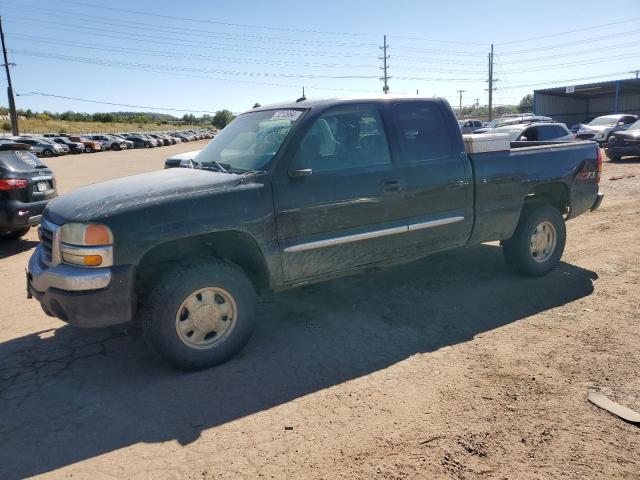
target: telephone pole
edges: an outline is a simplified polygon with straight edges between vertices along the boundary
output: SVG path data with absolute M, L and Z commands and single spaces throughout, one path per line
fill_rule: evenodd
M 387 61 L 390 57 L 387 54 L 388 45 L 387 42 L 386 35 L 384 35 L 384 41 L 383 46 L 378 48 L 383 49 L 383 56 L 378 58 L 383 61 L 383 67 L 380 67 L 383 72 L 384 76 L 380 78 L 384 83 L 383 90 L 384 94 L 388 94 L 389 90 L 388 81 L 390 77 L 388 75 L 388 66 Z
M 629 73 L 635 74 L 635 78 L 638 79 L 640 74 L 640 70 L 637 70 L 628 72 Z
M 10 111 L 10 121 L 12 129 L 12 135 L 16 136 L 19 135 L 18 122 L 13 91 L 9 67 L 10 67 L 7 56 L 4 33 L 2 27 L 2 19 L 0 16 L 0 37 L 2 45 L 4 64 L 8 85 L 7 89 L 9 109 Z
M 459 94 L 459 115 L 462 115 L 462 93 L 467 92 L 464 90 L 457 90 L 457 91 Z
M 491 50 L 489 54 L 488 79 L 488 113 L 489 121 L 493 120 L 492 119 L 493 95 L 493 86 L 494 82 L 493 75 L 493 54 L 494 46 L 495 45 L 491 44 Z

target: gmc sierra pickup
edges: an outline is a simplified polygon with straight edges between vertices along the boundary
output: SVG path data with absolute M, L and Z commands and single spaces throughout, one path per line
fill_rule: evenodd
M 565 221 L 599 206 L 603 196 L 598 191 L 602 160 L 596 142 L 509 144 L 507 136 L 462 136 L 453 112 L 443 99 L 386 99 L 302 101 L 257 108 L 240 115 L 195 157 L 201 169 L 170 169 L 103 182 L 78 189 L 51 202 L 43 214 L 40 243 L 29 262 L 27 274 L 28 295 L 37 298 L 46 313 L 80 327 L 98 327 L 139 320 L 149 343 L 169 362 L 182 369 L 198 369 L 224 362 L 246 345 L 254 326 L 254 308 L 259 291 L 289 288 L 425 256 L 439 251 L 501 240 L 507 264 L 525 275 L 544 275 L 558 264 L 565 245 Z

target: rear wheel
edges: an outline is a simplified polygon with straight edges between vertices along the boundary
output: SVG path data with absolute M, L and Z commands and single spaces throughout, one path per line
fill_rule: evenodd
M 88 146 L 86 146 L 84 150 L 86 154 L 87 153 L 93 153 L 94 151 L 94 149 L 92 147 Z
M 20 238 L 27 234 L 30 230 L 31 226 L 29 226 L 22 229 L 6 231 L 0 231 L 0 239 L 5 240 L 15 240 Z
M 45 149 L 42 153 L 44 157 L 49 157 L 53 155 L 53 151 L 50 149 Z
M 220 260 L 211 260 L 200 263 L 183 265 L 170 270 L 159 279 L 144 303 L 142 311 L 143 329 L 148 343 L 166 360 L 175 367 L 186 370 L 196 370 L 213 366 L 227 361 L 242 349 L 252 334 L 255 320 L 253 314 L 256 302 L 256 294 L 251 282 L 241 269 L 230 263 Z
M 557 266 L 563 253 L 566 240 L 566 231 L 564 219 L 558 210 L 548 205 L 525 207 L 515 232 L 512 238 L 503 242 L 503 253 L 508 265 L 519 273 L 530 276 L 540 276 L 546 274 Z
M 621 160 L 621 156 L 617 156 L 610 153 L 606 153 L 606 155 L 610 161 L 615 162 L 619 161 Z
M 117 151 L 121 150 L 121 148 L 119 144 L 113 144 L 112 146 L 112 150 Z

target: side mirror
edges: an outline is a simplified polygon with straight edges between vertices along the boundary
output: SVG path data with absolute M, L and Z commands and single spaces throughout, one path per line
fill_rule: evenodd
M 617 126 L 624 126 L 625 124 L 625 123 L 621 121 L 622 122 L 618 122 Z
M 292 178 L 298 178 L 310 176 L 313 172 L 311 168 L 306 168 L 308 169 L 301 169 L 291 170 L 288 175 Z
M 528 141 L 528 138 L 526 136 L 522 136 L 517 140 L 522 141 Z

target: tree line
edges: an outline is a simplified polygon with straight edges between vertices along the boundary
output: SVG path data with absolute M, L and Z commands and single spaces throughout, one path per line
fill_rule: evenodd
M 181 117 L 177 117 L 172 115 L 152 112 L 103 112 L 91 113 L 77 112 L 70 110 L 62 112 L 51 112 L 46 110 L 41 112 L 36 112 L 29 109 L 18 109 L 17 113 L 19 117 L 23 117 L 29 119 L 36 119 L 45 121 L 50 120 L 57 120 L 81 122 L 126 123 L 146 124 L 151 123 L 172 124 L 176 125 L 183 124 L 209 126 L 214 126 L 221 130 L 236 117 L 230 111 L 225 109 L 217 111 L 214 115 L 205 114 L 200 116 L 189 114 L 185 114 Z M 0 115 L 8 115 L 8 109 L 5 107 L 0 107 Z

